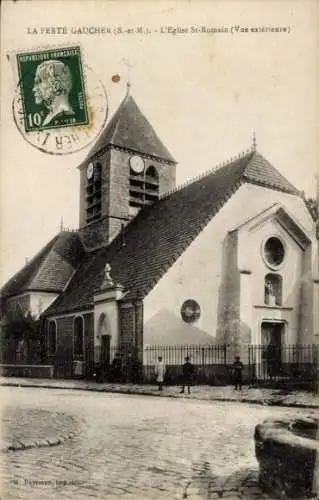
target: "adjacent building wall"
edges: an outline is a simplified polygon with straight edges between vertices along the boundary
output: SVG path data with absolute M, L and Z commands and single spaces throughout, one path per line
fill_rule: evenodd
M 57 347 L 53 362 L 54 362 L 54 366 L 55 376 L 62 378 L 72 378 L 74 374 L 74 368 L 73 364 L 74 354 L 74 321 L 77 316 L 81 316 L 83 320 L 84 334 L 84 359 L 87 367 L 91 365 L 94 345 L 94 333 L 93 329 L 94 323 L 94 317 L 93 312 L 85 311 L 74 314 L 70 314 L 58 317 L 51 317 L 46 319 L 46 326 L 45 330 L 47 335 L 50 321 L 55 321 L 57 329 Z
M 6 302 L 6 312 L 15 310 L 19 306 L 23 313 L 30 312 L 34 317 L 38 318 L 40 314 L 44 312 L 55 299 L 57 298 L 58 294 L 49 292 L 42 292 L 26 292 L 14 297 L 10 297 Z

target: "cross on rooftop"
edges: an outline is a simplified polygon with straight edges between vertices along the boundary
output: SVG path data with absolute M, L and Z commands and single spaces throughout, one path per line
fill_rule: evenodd
M 131 60 L 127 58 L 123 58 L 123 61 L 125 65 L 127 68 L 127 81 L 126 85 L 127 87 L 127 96 L 130 92 L 131 82 L 131 70 L 134 66 L 134 65 L 131 61 Z
M 256 139 L 256 134 L 254 130 L 253 129 L 252 140 L 252 150 L 255 151 L 256 151 L 257 144 Z

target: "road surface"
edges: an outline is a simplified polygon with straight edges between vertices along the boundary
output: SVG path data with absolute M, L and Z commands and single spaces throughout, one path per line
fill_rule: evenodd
M 9 409 L 16 408 L 23 427 L 23 412 L 32 409 L 34 426 L 41 427 L 41 413 L 50 411 L 72 417 L 74 438 L 58 446 L 9 452 L 1 455 L 2 500 L 23 499 L 35 500 L 100 498 L 107 499 L 156 499 L 180 498 L 184 490 L 191 499 L 193 493 L 197 491 L 197 498 L 222 498 L 227 490 L 236 489 L 236 472 L 240 478 L 248 475 L 258 468 L 254 453 L 253 434 L 255 425 L 267 418 L 296 414 L 311 415 L 316 411 L 248 405 L 240 403 L 219 403 L 181 399 L 173 399 L 162 397 L 136 396 L 78 391 L 0 387 L 1 399 Z M 248 482 L 246 498 L 262 498 L 253 480 Z

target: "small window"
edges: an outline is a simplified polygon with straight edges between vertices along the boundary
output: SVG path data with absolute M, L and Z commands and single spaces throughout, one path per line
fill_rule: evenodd
M 272 274 L 270 273 L 265 276 L 264 293 L 264 304 L 269 305 L 276 306 L 274 305 L 282 306 L 282 277 L 277 274 Z
M 285 255 L 285 250 L 284 246 L 282 242 L 278 237 L 273 236 L 268 238 L 264 245 L 263 252 L 263 256 L 266 263 L 269 267 L 276 268 L 281 265 L 284 259 Z
M 193 323 L 197 321 L 199 319 L 201 312 L 199 304 L 194 300 L 190 299 L 185 301 L 182 305 L 181 310 L 181 315 L 183 320 L 187 323 Z
M 158 182 L 159 177 L 156 169 L 152 164 L 151 167 L 150 165 L 146 171 L 146 181 L 148 180 Z

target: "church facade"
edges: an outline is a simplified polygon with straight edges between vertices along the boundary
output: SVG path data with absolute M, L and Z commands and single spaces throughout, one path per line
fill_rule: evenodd
M 133 346 L 142 360 L 144 346 L 151 344 L 207 344 L 212 343 L 234 345 L 243 356 L 248 344 L 319 344 L 319 299 L 318 244 L 314 222 L 299 191 L 254 148 L 176 189 L 176 161 L 160 140 L 129 92 L 80 168 L 80 184 L 79 231 L 62 231 L 1 289 L 3 314 L 18 307 L 23 311 L 30 311 L 42 320 L 42 333 L 48 354 L 71 360 L 85 360 L 94 353 L 96 363 L 102 357 L 110 361 L 112 347 Z

